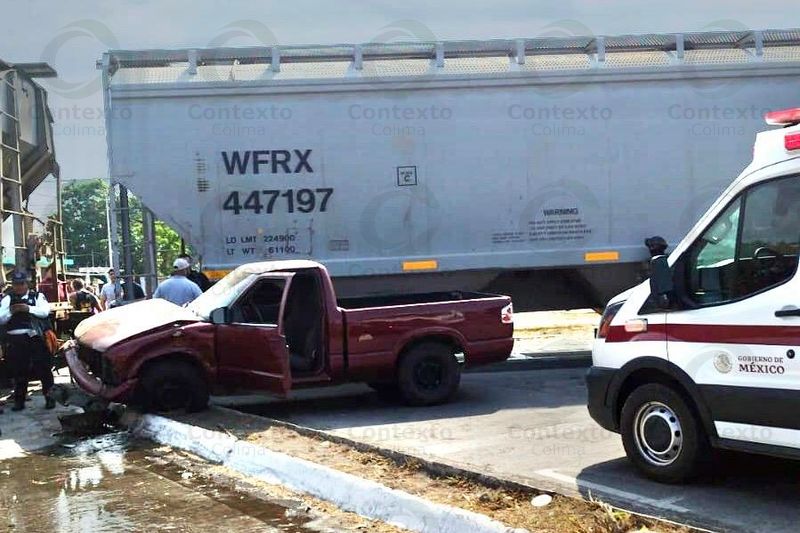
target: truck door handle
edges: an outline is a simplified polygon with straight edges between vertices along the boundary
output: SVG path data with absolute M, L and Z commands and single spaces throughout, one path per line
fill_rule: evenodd
M 796 316 L 800 317 L 800 308 L 792 306 L 788 306 L 781 309 L 775 311 L 775 317 L 791 317 Z

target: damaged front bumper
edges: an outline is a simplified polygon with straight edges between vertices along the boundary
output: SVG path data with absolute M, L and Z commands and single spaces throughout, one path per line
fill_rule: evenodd
M 72 377 L 81 389 L 90 394 L 111 402 L 126 403 L 131 398 L 136 387 L 137 381 L 136 379 L 127 380 L 117 385 L 111 386 L 105 383 L 98 377 L 92 374 L 80 358 L 78 352 L 76 341 L 70 341 L 63 346 L 62 350 L 64 355 Z

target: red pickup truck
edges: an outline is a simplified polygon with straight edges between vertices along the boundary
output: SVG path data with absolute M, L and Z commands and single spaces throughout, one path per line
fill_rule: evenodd
M 469 367 L 507 360 L 513 345 L 513 312 L 510 297 L 475 293 L 450 292 L 367 297 L 337 300 L 331 280 L 325 267 L 312 261 L 278 261 L 247 264 L 239 267 L 186 307 L 179 307 L 164 300 L 148 300 L 109 310 L 82 321 L 75 330 L 75 339 L 62 348 L 73 377 L 84 391 L 109 401 L 134 404 L 147 410 L 204 409 L 210 395 L 254 389 L 284 395 L 291 389 L 332 385 L 347 382 L 365 382 L 385 396 L 395 396 L 412 405 L 428 405 L 448 401 L 459 387 L 461 361 Z

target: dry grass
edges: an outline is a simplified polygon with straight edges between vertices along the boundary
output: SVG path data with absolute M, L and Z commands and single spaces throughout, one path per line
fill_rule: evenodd
M 251 416 L 226 414 L 215 420 L 207 414 L 190 421 L 216 431 L 221 423 L 233 434 L 252 443 L 280 452 L 328 466 L 364 478 L 440 503 L 484 514 L 509 526 L 537 532 L 616 533 L 637 531 L 682 532 L 690 529 L 619 510 L 599 501 L 587 501 L 554 494 L 551 503 L 543 507 L 534 507 L 530 501 L 535 494 L 529 491 L 507 490 L 491 488 L 468 479 L 457 477 L 436 477 L 429 475 L 418 461 L 411 459 L 398 463 L 377 453 L 361 451 L 350 446 L 327 440 L 319 436 L 307 436 L 281 426 L 270 426 L 269 420 Z

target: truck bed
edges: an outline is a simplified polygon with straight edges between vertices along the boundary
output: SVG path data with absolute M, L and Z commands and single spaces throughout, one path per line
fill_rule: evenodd
M 337 299 L 337 305 L 345 310 L 352 310 L 372 308 L 388 307 L 457 301 L 474 300 L 497 298 L 497 295 L 477 292 L 457 291 L 440 291 L 438 292 L 431 292 L 407 294 L 381 295 L 345 298 Z
M 441 342 L 451 345 L 456 353 L 464 353 L 466 367 L 471 367 L 503 361 L 508 358 L 513 346 L 513 324 L 502 320 L 503 310 L 511 305 L 511 299 L 506 296 L 476 292 L 448 291 L 337 299 L 345 324 L 349 370 L 365 381 L 379 381 L 392 375 L 394 367 L 404 348 L 413 345 L 416 340 Z

